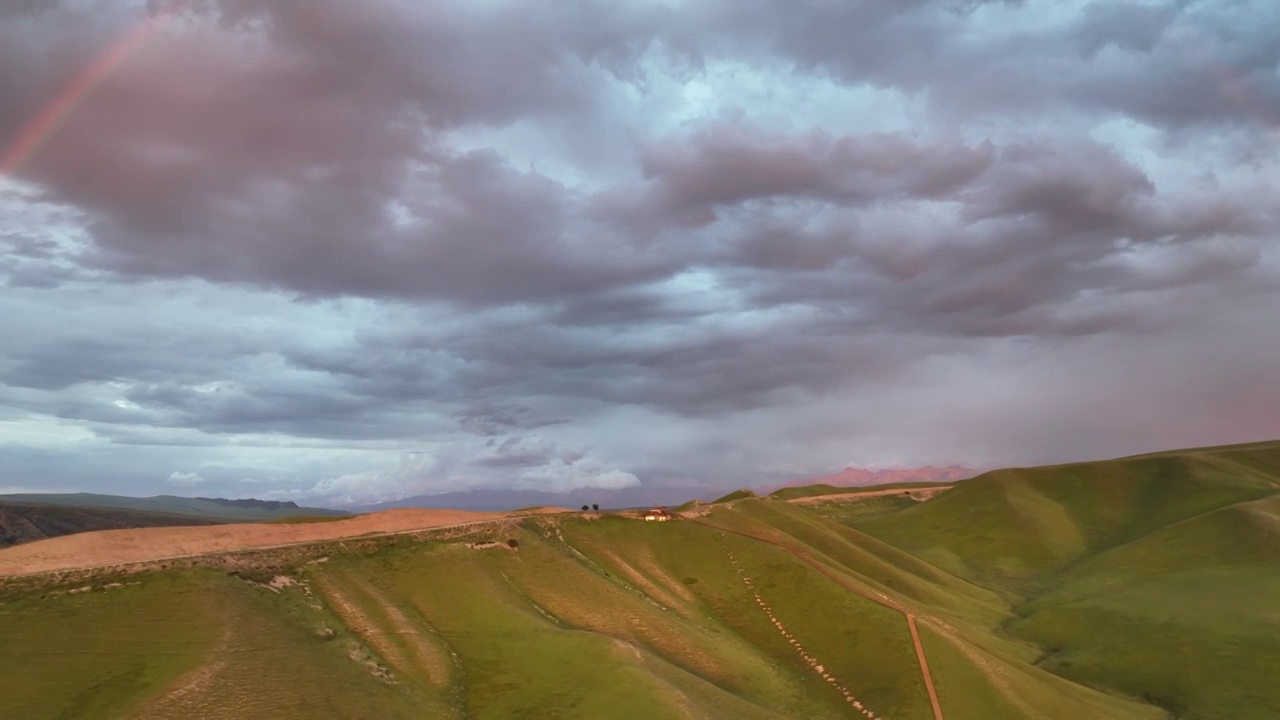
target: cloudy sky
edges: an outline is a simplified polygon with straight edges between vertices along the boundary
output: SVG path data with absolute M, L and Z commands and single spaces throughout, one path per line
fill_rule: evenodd
M 1280 436 L 1280 5 L 1272 0 L 862 0 L 374 0 L 197 0 L 178 5 L 130 0 L 0 0 L 0 489 L 249 496 L 339 502 L 485 487 L 557 489 L 695 483 L 732 485 L 843 468 L 954 462 L 982 466 L 1052 462 Z

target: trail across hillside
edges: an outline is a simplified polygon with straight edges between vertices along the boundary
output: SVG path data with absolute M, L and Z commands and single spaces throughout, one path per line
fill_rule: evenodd
M 347 539 L 389 536 L 487 523 L 524 514 L 451 510 L 397 509 L 326 522 L 306 523 L 261 523 L 190 527 L 172 527 L 111 530 L 76 534 L 38 541 L 0 550 L 0 578 L 136 564 L 250 550 L 263 550 Z
M 888 597 L 870 592 L 851 584 L 808 556 L 784 544 L 746 532 L 718 526 L 700 519 L 693 519 L 698 523 L 723 532 L 730 532 L 781 548 L 842 587 L 869 600 L 902 613 L 907 620 L 925 686 L 929 696 L 935 720 L 943 720 L 943 716 L 931 674 L 915 623 L 914 615 L 905 607 L 893 601 Z
M 922 501 L 929 499 L 941 492 L 951 489 L 951 486 L 942 486 L 905 490 L 901 488 L 878 490 L 850 491 L 848 492 L 790 498 L 786 502 L 803 505 L 816 504 L 849 500 L 859 500 L 888 495 L 899 496 L 908 496 L 915 500 Z
M 777 630 L 788 642 L 799 656 L 841 695 L 848 704 L 871 720 L 875 720 L 879 717 L 862 703 L 848 688 L 815 657 L 809 654 L 799 640 L 795 638 L 784 623 L 776 616 L 774 611 L 763 597 L 751 577 L 747 573 L 727 545 L 723 543 L 725 534 L 722 530 L 720 534 L 725 551 L 733 568 L 753 596 L 757 604 Z

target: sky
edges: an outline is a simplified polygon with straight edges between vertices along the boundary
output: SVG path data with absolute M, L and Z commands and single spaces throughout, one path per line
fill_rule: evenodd
M 459 490 L 698 485 L 730 487 L 858 467 L 959 463 L 978 468 L 1049 463 L 1280 437 L 1280 8 L 1273 0 L 991 0 L 470 0 L 466 2 L 210 0 L 0 0 L 0 492 L 66 491 L 278 498 L 337 505 Z

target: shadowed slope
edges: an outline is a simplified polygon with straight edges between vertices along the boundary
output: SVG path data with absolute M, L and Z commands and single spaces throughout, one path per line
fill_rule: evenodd
M 1221 456 L 1208 453 L 1160 456 L 1029 469 L 999 470 L 962 483 L 925 504 L 855 524 L 861 529 L 965 578 L 1018 597 L 1046 587 L 1058 571 L 1084 558 L 1179 521 L 1232 504 L 1264 497 L 1278 491 L 1271 478 L 1260 472 L 1243 472 L 1222 467 Z M 1265 458 L 1226 453 L 1233 461 L 1265 465 Z
M 998 590 L 1016 606 L 1003 631 L 1045 649 L 1037 665 L 1069 679 L 1139 697 L 1186 718 L 1271 718 L 1280 714 L 1280 694 L 1267 669 L 1280 664 L 1280 618 L 1273 610 L 1280 601 L 1280 442 L 1155 454 L 1104 462 L 996 472 L 961 484 L 932 502 L 853 524 L 986 587 Z
M 1280 615 L 1275 611 L 1280 597 L 1280 497 L 1270 497 L 1219 509 L 1170 526 L 1082 562 L 1061 578 L 1054 588 L 1018 609 L 1025 618 L 1012 624 L 1009 630 L 1054 650 L 1041 664 L 1058 673 L 1085 683 L 1105 683 L 1145 697 L 1188 718 L 1270 718 L 1280 716 L 1280 691 L 1276 690 L 1272 669 L 1280 665 Z
M 77 533 L 111 529 L 217 524 L 219 520 L 182 515 L 106 508 L 81 508 L 72 506 L 0 504 L 0 547 Z

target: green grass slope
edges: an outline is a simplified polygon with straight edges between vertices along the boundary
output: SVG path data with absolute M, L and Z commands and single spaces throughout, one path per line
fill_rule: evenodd
M 324 562 L 301 562 L 259 571 L 168 570 L 90 582 L 85 588 L 27 580 L 0 592 L 0 692 L 19 717 L 212 717 L 636 717 L 849 718 L 857 701 L 882 717 L 931 718 L 932 714 L 904 614 L 866 596 L 883 589 L 921 605 L 937 601 L 943 615 L 920 614 L 923 631 L 946 636 L 934 662 L 948 718 L 1159 717 L 1125 700 L 1061 680 L 1008 653 L 973 643 L 955 626 L 969 613 L 989 624 L 999 621 L 995 596 L 845 527 L 785 504 L 751 500 L 712 513 L 714 523 L 771 533 L 784 544 L 760 541 L 710 524 L 686 521 L 657 524 L 617 518 L 535 517 L 465 537 L 425 542 L 406 537 L 382 539 L 374 549 L 326 545 Z M 823 563 L 822 571 L 784 546 L 801 548 Z
M 357 717 L 414 717 L 418 707 L 411 697 L 380 680 L 358 659 L 359 646 L 348 640 L 330 638 L 319 632 L 326 618 L 300 601 L 256 588 L 222 574 L 203 571 L 172 571 L 117 580 L 122 585 L 76 593 L 7 595 L 0 602 L 0 685 L 6 717 L 39 718 L 123 717 L 128 718 Z
M 1161 717 L 1158 709 L 1145 707 L 1102 686 L 1099 691 L 1064 681 L 1032 664 L 1044 651 L 1026 641 L 1003 634 L 998 628 L 1014 618 L 1010 604 L 996 593 L 959 578 L 874 538 L 827 520 L 792 504 L 761 501 L 737 504 L 732 512 L 714 514 L 708 519 L 715 524 L 776 543 L 834 571 L 863 592 L 917 614 L 924 626 L 949 644 L 940 669 L 945 677 L 984 677 L 985 688 L 956 682 L 939 689 L 944 709 L 954 702 L 965 708 L 969 695 L 986 693 L 1001 700 L 997 703 L 977 703 L 986 710 L 972 717 L 1106 718 Z
M 1104 682 L 1142 696 L 1185 717 L 1267 718 L 1280 716 L 1280 692 L 1275 691 L 1271 668 L 1280 667 L 1280 615 L 1275 611 L 1280 597 L 1280 497 L 1273 496 L 1216 510 L 1170 526 L 1092 558 L 1071 569 L 1052 590 L 1025 603 L 1010 631 L 1055 650 L 1042 664 L 1061 675 L 1092 684 Z
M 919 506 L 852 524 L 863 530 L 1002 595 L 1012 604 L 1013 614 L 997 631 L 1010 639 L 1032 643 L 1043 650 L 1037 666 L 1076 683 L 1138 698 L 1182 718 L 1271 718 L 1280 716 L 1280 690 L 1270 673 L 1280 657 L 1280 494 L 1280 443 L 1258 444 L 1155 454 L 1104 462 L 995 472 L 958 485 L 956 489 Z
M 653 524 L 604 513 L 530 516 L 431 535 L 367 539 L 195 561 L 198 566 L 85 579 L 31 578 L 0 584 L 0 708 L 12 717 L 678 718 L 840 718 L 865 716 L 930 719 L 934 716 L 908 618 L 913 618 L 943 714 L 948 720 L 1054 719 L 1263 718 L 1280 716 L 1280 693 L 1269 675 L 1280 659 L 1280 502 L 1276 487 L 1280 448 L 1263 445 L 986 474 L 926 501 L 882 506 L 872 516 L 841 505 L 806 506 L 772 498 L 736 497 L 695 519 Z
M 1020 597 L 1047 586 L 1062 569 L 1089 556 L 1171 524 L 1227 505 L 1265 497 L 1277 491 L 1276 481 L 1263 474 L 1242 472 L 1224 467 L 1211 452 L 1024 469 L 998 470 L 957 484 L 955 488 L 919 506 L 857 524 L 862 529 L 958 575 Z M 1235 462 L 1264 462 L 1246 455 Z

